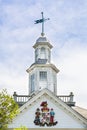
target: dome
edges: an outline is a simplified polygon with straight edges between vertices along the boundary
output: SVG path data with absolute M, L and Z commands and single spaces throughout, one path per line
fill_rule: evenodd
M 48 39 L 46 38 L 48 37 L 40 36 L 36 41 L 35 45 L 32 47 L 35 48 L 39 45 L 48 45 L 51 49 L 53 47 L 50 43 Z
M 49 42 L 47 38 L 42 36 L 43 37 L 39 37 L 36 41 L 36 43 L 41 42 Z

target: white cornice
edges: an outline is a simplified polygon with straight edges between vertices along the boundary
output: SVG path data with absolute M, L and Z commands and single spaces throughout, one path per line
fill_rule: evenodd
M 49 67 L 52 68 L 57 74 L 59 72 L 59 68 L 58 70 L 57 67 L 55 65 L 51 64 L 34 64 L 32 65 L 26 70 L 28 73 L 32 71 L 34 68 L 41 67 Z
M 44 45 L 49 46 L 50 49 L 54 47 L 48 42 L 44 43 L 45 42 L 40 42 L 35 44 L 34 44 L 33 48 L 35 49 L 36 47 L 40 45 L 43 45 L 46 46 Z

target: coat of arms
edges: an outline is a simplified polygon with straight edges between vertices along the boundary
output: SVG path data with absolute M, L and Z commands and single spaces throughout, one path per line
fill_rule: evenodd
M 55 119 L 55 113 L 53 109 L 54 108 L 50 108 L 49 110 L 48 106 L 47 101 L 43 101 L 40 105 L 41 108 L 37 108 L 35 114 L 35 120 L 34 121 L 35 125 L 43 126 L 47 125 L 48 126 L 53 126 L 57 124 L 59 122 L 55 121 L 54 117 Z

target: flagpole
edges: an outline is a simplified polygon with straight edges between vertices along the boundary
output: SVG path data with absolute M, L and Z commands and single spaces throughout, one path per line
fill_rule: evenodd
M 44 21 L 43 12 L 41 12 L 42 16 L 42 31 L 41 35 L 44 36 Z

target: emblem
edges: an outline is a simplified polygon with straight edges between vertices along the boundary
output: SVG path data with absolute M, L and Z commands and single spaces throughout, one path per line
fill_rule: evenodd
M 47 101 L 43 101 L 40 105 L 41 108 L 37 108 L 35 114 L 35 120 L 34 121 L 35 125 L 43 126 L 47 125 L 48 126 L 53 126 L 57 124 L 59 122 L 55 121 L 55 113 L 53 109 L 54 108 L 50 108 L 49 110 L 48 106 Z

